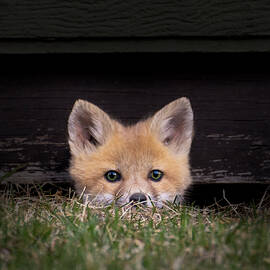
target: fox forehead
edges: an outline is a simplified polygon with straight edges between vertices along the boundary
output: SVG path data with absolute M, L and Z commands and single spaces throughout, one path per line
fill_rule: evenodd
M 161 169 L 165 160 L 168 162 L 175 160 L 175 156 L 165 147 L 158 140 L 154 135 L 148 132 L 142 132 L 140 133 L 136 127 L 129 127 L 123 132 L 115 132 L 108 140 L 103 146 L 99 147 L 97 151 L 89 156 L 89 159 L 99 163 L 106 167 L 108 165 L 111 169 L 120 170 L 126 170 L 130 171 L 139 169 L 149 169 L 157 167 Z

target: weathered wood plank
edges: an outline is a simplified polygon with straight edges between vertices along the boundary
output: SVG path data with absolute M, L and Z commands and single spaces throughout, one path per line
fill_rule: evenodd
M 28 166 L 6 180 L 15 182 L 70 181 L 67 173 L 69 154 L 67 143 L 66 122 L 74 101 L 78 98 L 86 99 L 100 106 L 105 110 L 124 122 L 132 122 L 152 113 L 175 98 L 187 95 L 191 100 L 195 115 L 195 136 L 191 154 L 192 172 L 196 183 L 270 183 L 270 70 L 261 68 L 269 60 L 267 56 L 251 55 L 238 56 L 232 55 L 221 57 L 217 55 L 193 55 L 184 57 L 180 55 L 167 55 L 166 57 L 158 55 L 138 56 L 123 55 L 107 56 L 81 56 L 73 57 L 47 56 L 23 57 L 15 61 L 16 57 L 5 57 L 11 66 L 0 74 L 0 161 L 1 175 L 23 164 Z M 227 63 L 236 62 L 228 72 Z M 81 67 L 83 62 L 90 63 L 91 67 Z M 174 67 L 176 63 L 182 64 L 178 69 Z M 44 67 L 50 63 L 49 69 Z M 27 62 L 29 67 L 23 66 Z
M 19 1 L 1 1 L 0 12 L 0 38 L 39 38 L 75 38 L 144 37 L 207 37 L 226 37 L 268 36 L 270 32 L 270 4 L 268 0 L 252 1 L 234 1 L 202 0 L 166 1 L 162 0 L 156 1 L 131 0 L 127 1 L 116 0 L 112 1 L 67 1 L 45 0 L 41 1 L 27 0 Z
M 0 53 L 68 53 L 133 52 L 270 52 L 270 2 L 266 0 L 254 1 L 250 0 L 244 1 L 193 0 L 173 1 L 141 1 L 136 0 L 122 1 L 118 0 L 110 1 L 76 1 L 50 0 L 36 1 L 32 0 L 10 1 L 0 1 Z

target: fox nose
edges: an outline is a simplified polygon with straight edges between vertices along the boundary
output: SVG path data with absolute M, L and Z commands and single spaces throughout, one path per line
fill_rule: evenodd
M 131 195 L 129 199 L 130 202 L 137 203 L 141 203 L 145 205 L 147 200 L 147 199 L 145 195 L 141 193 L 135 193 Z

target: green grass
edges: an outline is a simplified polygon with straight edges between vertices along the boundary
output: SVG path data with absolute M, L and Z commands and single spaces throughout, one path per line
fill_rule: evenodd
M 71 192 L 68 197 L 57 194 L 50 196 L 43 195 L 41 190 L 39 196 L 30 196 L 26 191 L 25 196 L 16 196 L 8 190 L 2 193 L 0 200 L 0 269 L 123 269 L 266 269 L 270 269 L 270 213 L 269 208 L 263 206 L 263 201 L 259 206 L 231 205 L 224 207 L 219 206 L 204 208 L 199 208 L 191 206 L 177 206 L 169 205 L 161 209 L 143 209 L 129 210 L 112 206 L 105 208 L 99 208 L 95 206 L 85 207 Z

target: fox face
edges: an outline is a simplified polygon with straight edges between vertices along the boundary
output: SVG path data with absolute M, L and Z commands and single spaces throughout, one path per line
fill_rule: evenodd
M 120 205 L 131 203 L 138 203 L 150 206 L 162 207 L 163 203 L 167 201 L 176 201 L 181 202 L 185 191 L 191 182 L 189 163 L 189 153 L 192 141 L 193 125 L 193 113 L 189 100 L 185 98 L 180 98 L 167 105 L 156 113 L 152 117 L 131 126 L 125 126 L 113 119 L 105 112 L 93 104 L 82 100 L 76 101 L 68 120 L 69 144 L 71 153 L 70 174 L 74 180 L 77 193 L 84 193 L 85 200 L 101 204 L 109 204 L 114 201 Z

